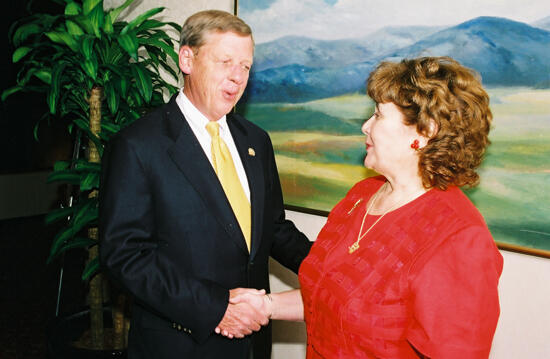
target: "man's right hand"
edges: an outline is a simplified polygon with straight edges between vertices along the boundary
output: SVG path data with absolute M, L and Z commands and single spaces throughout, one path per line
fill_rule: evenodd
M 260 330 L 261 326 L 269 324 L 269 320 L 268 316 L 262 313 L 247 302 L 231 303 L 231 299 L 244 294 L 250 295 L 265 296 L 265 290 L 247 289 L 241 288 L 238 288 L 230 290 L 230 303 L 228 306 L 223 318 L 214 331 L 229 338 L 242 338 L 246 335 L 250 335 L 254 331 Z

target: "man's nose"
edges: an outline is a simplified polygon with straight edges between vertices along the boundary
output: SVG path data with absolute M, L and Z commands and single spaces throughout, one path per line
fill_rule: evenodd
M 231 70 L 229 79 L 239 85 L 247 81 L 248 77 L 248 70 L 243 67 L 244 66 L 238 65 L 234 65 Z

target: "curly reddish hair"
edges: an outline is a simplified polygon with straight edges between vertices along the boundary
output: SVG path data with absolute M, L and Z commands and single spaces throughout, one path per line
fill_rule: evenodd
M 404 115 L 406 125 L 416 126 L 417 132 L 429 138 L 427 145 L 419 150 L 419 171 L 424 187 L 429 188 L 435 187 L 444 190 L 449 186 L 476 186 L 479 182 L 479 176 L 476 171 L 482 161 L 486 149 L 490 142 L 488 136 L 492 119 L 492 115 L 489 105 L 489 96 L 483 88 L 478 74 L 449 57 L 424 57 L 413 59 L 405 59 L 398 63 L 390 62 L 382 62 L 369 76 L 367 83 L 367 93 L 377 103 L 394 103 Z

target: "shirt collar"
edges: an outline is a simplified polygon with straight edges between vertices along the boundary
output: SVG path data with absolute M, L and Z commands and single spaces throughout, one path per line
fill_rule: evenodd
M 206 125 L 209 121 L 196 107 L 187 97 L 181 88 L 177 97 L 176 101 L 180 109 L 184 115 L 187 121 L 194 127 L 199 128 L 205 129 Z M 220 127 L 220 135 L 228 131 L 229 131 L 227 121 L 226 114 L 217 121 Z

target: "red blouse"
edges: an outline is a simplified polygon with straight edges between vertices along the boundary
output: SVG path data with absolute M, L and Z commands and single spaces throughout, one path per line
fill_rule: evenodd
M 500 312 L 497 287 L 503 264 L 503 260 L 480 213 L 458 188 L 452 187 L 445 191 L 432 189 L 408 204 L 385 215 L 360 242 L 360 248 L 350 255 L 347 248 L 356 241 L 368 200 L 386 180 L 382 177 L 373 177 L 357 183 L 331 212 L 308 256 L 302 263 L 299 273 L 307 332 L 307 358 L 418 358 L 412 346 L 429 358 L 487 358 Z M 363 228 L 368 228 L 379 217 L 369 215 Z

